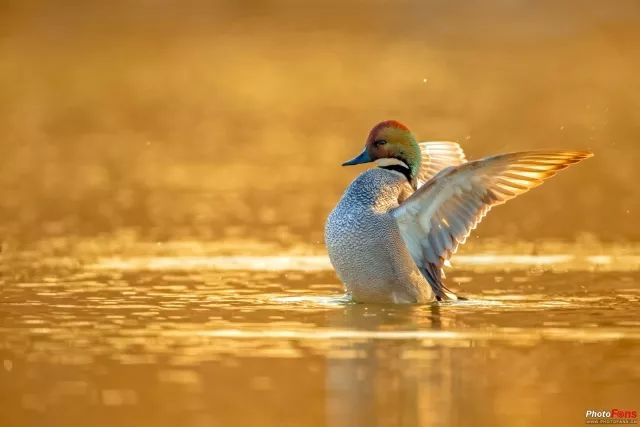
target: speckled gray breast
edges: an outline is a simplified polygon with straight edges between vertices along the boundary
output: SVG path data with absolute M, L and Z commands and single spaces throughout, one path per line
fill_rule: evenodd
M 413 192 L 405 177 L 395 172 L 379 168 L 375 168 L 364 172 L 352 182 L 335 208 L 328 217 L 325 228 L 325 241 L 331 262 L 338 276 L 345 285 L 355 301 L 364 302 L 384 302 L 405 303 L 430 301 L 433 297 L 429 286 L 412 259 L 400 234 L 397 224 L 390 211 Z

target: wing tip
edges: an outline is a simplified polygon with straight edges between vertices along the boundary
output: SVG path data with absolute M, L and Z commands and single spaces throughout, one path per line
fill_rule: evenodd
M 503 154 L 479 160 L 492 160 L 502 158 L 506 159 L 511 158 L 522 164 L 530 162 L 538 166 L 560 167 L 560 169 L 564 169 L 570 165 L 574 164 L 594 156 L 593 152 L 589 150 L 538 150 L 534 151 L 516 152 Z
M 579 150 L 571 152 L 570 152 L 569 156 L 570 156 L 568 160 L 567 158 L 567 163 L 572 164 L 574 164 L 582 161 L 592 157 L 594 156 L 594 152 L 587 150 Z
M 589 150 L 541 150 L 537 151 L 532 151 L 528 154 L 535 155 L 563 156 L 565 156 L 572 158 L 577 158 L 584 159 L 595 156 L 593 152 Z
M 586 159 L 594 156 L 594 152 L 587 150 L 576 150 L 574 151 L 559 151 L 558 154 L 562 155 L 567 156 L 566 163 L 576 163 Z
M 589 150 L 571 150 L 569 151 L 558 151 L 558 154 L 561 154 L 577 158 L 584 159 L 595 156 L 593 152 Z

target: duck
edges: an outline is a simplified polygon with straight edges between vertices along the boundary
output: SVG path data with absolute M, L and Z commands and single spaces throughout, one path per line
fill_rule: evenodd
M 369 133 L 362 153 L 341 165 L 346 166 L 374 163 L 378 166 L 362 172 L 348 187 L 326 220 L 324 238 L 331 264 L 351 299 L 359 303 L 387 303 L 404 304 L 462 300 L 445 285 L 444 265 L 449 266 L 451 258 L 492 208 L 536 187 L 566 168 L 592 156 L 593 152 L 581 150 L 554 150 L 511 152 L 468 161 L 459 143 L 443 141 L 418 142 L 407 126 L 396 120 L 386 120 L 375 125 Z

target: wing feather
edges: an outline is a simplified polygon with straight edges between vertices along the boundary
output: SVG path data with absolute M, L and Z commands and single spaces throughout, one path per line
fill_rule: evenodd
M 423 170 L 427 176 L 443 165 L 444 159 L 450 163 L 442 168 L 427 182 L 392 212 L 398 224 L 401 233 L 415 262 L 431 285 L 438 299 L 456 298 L 442 283 L 442 266 L 466 240 L 490 209 L 542 184 L 545 180 L 571 165 L 592 156 L 588 151 L 542 151 L 513 153 L 494 156 L 467 163 L 461 150 L 455 143 L 427 143 L 438 144 L 428 148 L 430 153 L 447 153 L 436 161 L 432 160 Z
M 454 142 L 440 141 L 436 142 L 425 142 L 419 143 L 422 155 L 422 161 L 420 171 L 418 175 L 418 186 L 422 185 L 442 170 L 450 166 L 457 166 L 466 162 L 464 153 L 460 145 Z

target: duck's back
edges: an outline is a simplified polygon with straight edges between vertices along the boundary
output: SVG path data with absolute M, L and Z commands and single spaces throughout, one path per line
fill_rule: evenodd
M 379 168 L 374 168 L 363 173 L 353 181 L 329 216 L 325 228 L 325 241 L 331 261 L 339 277 L 357 301 L 368 302 L 417 302 L 431 296 L 420 295 L 424 291 L 415 287 L 427 284 L 412 260 L 398 229 L 397 223 L 389 212 L 414 191 L 411 187 L 405 177 L 397 173 Z

